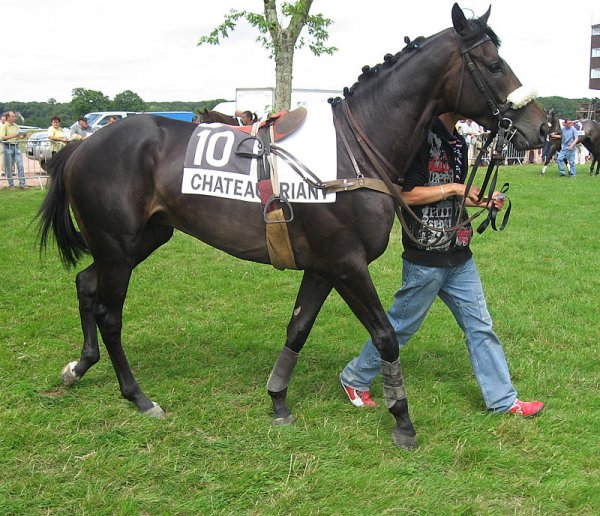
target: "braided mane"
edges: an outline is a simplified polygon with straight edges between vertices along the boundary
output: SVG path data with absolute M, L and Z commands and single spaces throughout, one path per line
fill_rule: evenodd
M 423 41 L 427 38 L 420 36 L 412 41 L 407 37 L 404 38 L 406 45 L 402 50 L 394 55 L 388 53 L 384 57 L 384 62 L 371 67 L 366 65 L 362 68 L 362 72 L 355 83 L 350 88 L 346 87 L 343 90 L 344 97 L 352 95 L 358 86 L 362 84 L 370 78 L 391 67 L 397 63 L 400 58 L 410 55 L 417 51 L 421 48 Z M 473 25 L 472 34 L 465 39 L 466 45 L 472 40 L 480 38 L 482 34 L 487 35 L 495 46 L 499 48 L 501 44 L 501 40 L 491 28 L 481 18 L 471 19 L 469 23 Z

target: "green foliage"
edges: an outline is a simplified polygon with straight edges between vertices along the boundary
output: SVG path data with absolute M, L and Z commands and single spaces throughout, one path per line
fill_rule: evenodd
M 120 394 L 110 360 L 101 344 L 101 359 L 76 386 L 65 388 L 59 381 L 60 369 L 81 352 L 81 332 L 72 271 L 64 271 L 53 248 L 40 259 L 35 244 L 36 227 L 30 224 L 45 194 L 37 190 L 0 192 L 3 222 L 0 226 L 0 295 L 4 306 L 0 313 L 0 514 L 328 514 L 599 515 L 598 474 L 600 470 L 600 369 L 598 365 L 598 294 L 600 290 L 597 197 L 600 179 L 588 177 L 587 167 L 579 167 L 577 180 L 559 178 L 555 164 L 541 178 L 539 165 L 501 167 L 500 182 L 511 182 L 512 217 L 506 231 L 475 236 L 473 247 L 497 331 L 504 345 L 514 383 L 523 399 L 540 398 L 548 404 L 544 414 L 532 420 L 485 413 L 460 331 L 445 305 L 436 300 L 421 330 L 401 352 L 412 417 L 421 447 L 410 454 L 394 448 L 389 435 L 394 421 L 385 408 L 362 410 L 351 407 L 339 386 L 338 373 L 362 346 L 367 334 L 335 292 L 326 302 L 303 351 L 289 389 L 288 404 L 298 421 L 291 427 L 273 427 L 265 383 L 285 337 L 301 274 L 237 260 L 180 232 L 134 271 L 124 312 L 123 340 L 133 371 L 142 388 L 168 412 L 164 420 L 144 419 Z M 388 307 L 401 279 L 401 239 L 397 224 L 386 252 L 370 268 L 383 304 Z M 379 379 L 373 386 L 374 399 L 382 401 L 382 387 Z
M 539 101 L 540 106 L 547 110 L 553 109 L 559 118 L 566 118 L 577 119 L 577 111 L 580 106 L 585 103 L 590 103 L 591 99 L 581 98 L 577 99 L 573 99 L 554 96 L 548 97 L 539 97 L 535 100 Z
M 333 46 L 326 46 L 325 44 L 329 36 L 327 28 L 334 22 L 330 19 L 325 17 L 321 14 L 311 15 L 309 13 L 311 2 L 304 0 L 298 0 L 294 2 L 284 2 L 281 7 L 281 15 L 290 22 L 288 29 L 293 25 L 298 25 L 301 30 L 305 26 L 310 38 L 300 37 L 295 44 L 296 48 L 301 48 L 307 45 L 316 56 L 323 54 L 332 54 L 338 49 Z M 226 39 L 236 27 L 239 20 L 244 19 L 253 27 L 258 30 L 259 36 L 255 39 L 270 52 L 270 56 L 274 58 L 279 50 L 278 43 L 273 36 L 274 32 L 281 28 L 276 24 L 280 23 L 275 16 L 271 19 L 267 19 L 267 14 L 261 14 L 245 10 L 241 11 L 231 9 L 229 13 L 225 15 L 223 22 L 207 35 L 201 36 L 198 41 L 199 46 L 203 44 L 219 45 L 222 39 Z M 271 3 L 265 0 L 265 4 Z
M 106 111 L 110 109 L 111 103 L 109 97 L 105 95 L 100 91 L 78 87 L 73 89 L 72 92 L 71 108 L 78 118 L 86 113 L 96 111 Z
M 50 126 L 50 119 L 56 115 L 62 118 L 62 127 L 68 127 L 77 120 L 80 115 L 91 111 L 75 111 L 71 103 L 59 103 L 54 101 L 52 102 L 0 102 L 0 112 L 11 110 L 22 114 L 25 120 L 24 125 L 36 126 L 44 129 Z M 135 105 L 139 106 L 141 104 L 126 104 L 116 103 L 119 93 L 111 103 L 109 110 L 157 111 L 194 111 L 206 109 L 210 110 L 219 103 L 227 100 L 222 98 L 218 99 L 198 101 L 153 101 L 146 103 L 135 93 L 127 89 L 124 93 L 131 92 L 126 96 L 133 100 L 137 98 L 144 105 L 143 109 L 131 109 L 127 107 L 114 107 L 116 106 Z
M 126 90 L 116 95 L 111 103 L 111 109 L 117 111 L 145 111 L 145 103 L 141 97 L 136 93 L 130 90 Z

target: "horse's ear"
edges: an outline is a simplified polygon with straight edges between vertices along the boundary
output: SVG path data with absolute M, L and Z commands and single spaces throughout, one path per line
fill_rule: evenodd
M 469 30 L 468 22 L 460 6 L 456 2 L 452 8 L 452 18 L 453 26 L 457 33 L 462 35 L 466 35 Z
M 204 108 L 204 114 L 206 114 L 207 116 L 208 112 L 207 108 Z
M 485 23 L 486 25 L 488 24 L 488 20 L 491 12 L 491 5 L 490 5 L 487 11 L 479 19 Z

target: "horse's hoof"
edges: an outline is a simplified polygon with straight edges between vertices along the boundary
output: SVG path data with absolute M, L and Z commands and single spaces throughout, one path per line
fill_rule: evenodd
M 418 446 L 417 439 L 416 435 L 412 436 L 400 433 L 396 428 L 392 433 L 392 438 L 395 445 L 400 448 L 407 450 L 415 450 Z
M 287 426 L 292 425 L 295 421 L 293 415 L 289 414 L 288 416 L 276 418 L 273 419 L 273 425 L 276 426 Z
M 74 384 L 81 378 L 75 374 L 74 368 L 78 362 L 74 361 L 67 364 L 63 369 L 61 373 L 61 380 L 65 386 L 69 386 Z
M 161 418 L 165 416 L 165 413 L 161 407 L 157 403 L 153 402 L 153 407 L 145 411 L 142 411 L 142 414 L 146 416 L 158 418 Z

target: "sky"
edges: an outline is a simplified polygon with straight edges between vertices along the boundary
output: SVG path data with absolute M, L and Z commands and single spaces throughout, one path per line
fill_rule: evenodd
M 73 88 L 81 87 L 100 91 L 111 98 L 125 90 L 132 90 L 146 101 L 197 101 L 221 98 L 234 99 L 236 88 L 274 87 L 274 62 L 256 40 L 257 31 L 244 22 L 218 46 L 197 46 L 198 38 L 218 26 L 231 8 L 262 13 L 263 0 L 101 0 L 36 0 L 18 1 L 0 0 L 0 17 L 3 36 L 10 35 L 11 47 L 3 46 L 0 77 L 0 101 L 70 101 Z M 502 40 L 500 52 L 524 85 L 534 88 L 540 96 L 558 96 L 570 98 L 598 97 L 600 92 L 588 89 L 591 25 L 600 23 L 600 0 L 579 0 L 554 9 L 546 1 L 502 0 L 493 3 L 489 24 Z M 329 30 L 329 44 L 339 48 L 333 56 L 314 57 L 307 48 L 296 51 L 293 87 L 338 90 L 354 83 L 363 65 L 380 63 L 386 53 L 395 53 L 404 46 L 403 37 L 429 36 L 451 26 L 451 9 L 454 2 L 449 0 L 314 0 L 311 14 L 321 13 L 334 21 Z M 490 0 L 462 0 L 461 5 L 468 17 L 483 15 L 490 5 Z

